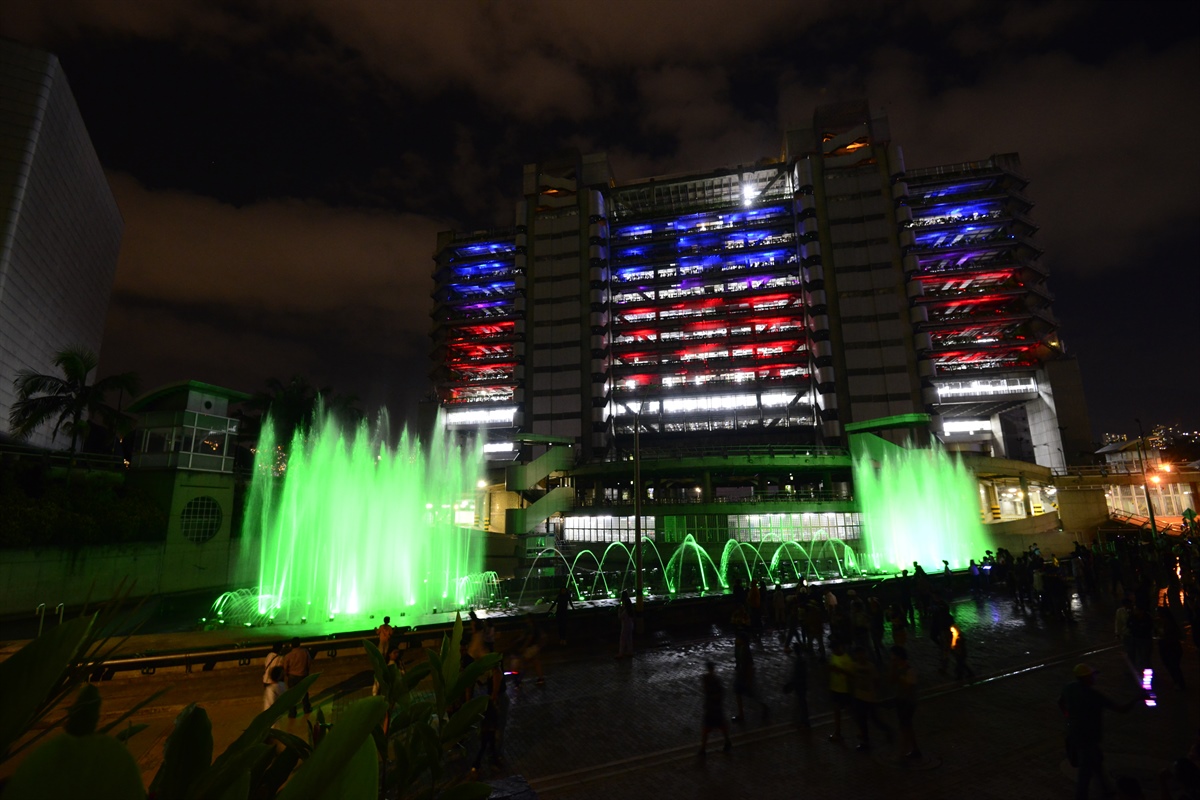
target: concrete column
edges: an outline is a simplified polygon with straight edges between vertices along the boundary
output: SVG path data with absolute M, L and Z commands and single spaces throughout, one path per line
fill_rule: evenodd
M 1022 475 L 1019 479 L 1025 514 L 1026 518 L 1034 516 L 1033 513 L 1031 500 L 1029 495 L 1027 479 Z
M 711 472 L 707 470 L 702 473 L 702 498 L 705 503 L 712 503 L 714 500 L 712 486 Z

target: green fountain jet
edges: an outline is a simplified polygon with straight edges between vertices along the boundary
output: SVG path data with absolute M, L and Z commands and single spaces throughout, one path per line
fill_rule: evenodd
M 860 501 L 865 556 L 871 570 L 893 572 L 911 568 L 914 560 L 929 572 L 942 569 L 943 559 L 954 569 L 965 568 L 971 558 L 980 559 L 990 544 L 982 526 L 977 480 L 961 461 L 941 448 L 919 449 L 895 447 L 882 453 L 878 462 L 864 455 L 854 459 L 854 490 Z
M 296 623 L 303 619 L 324 620 L 339 615 L 423 613 L 462 607 L 470 602 L 485 557 L 480 544 L 473 547 L 471 533 L 455 523 L 455 513 L 467 511 L 484 464 L 479 442 L 462 446 L 443 433 L 424 451 L 419 440 L 404 432 L 395 448 L 385 444 L 386 419 L 382 417 L 373 434 L 365 422 L 348 435 L 332 418 L 319 419 L 306 436 L 297 431 L 286 451 L 274 441 L 271 424 L 263 424 L 247 506 L 241 560 L 249 584 L 257 567 L 259 614 Z

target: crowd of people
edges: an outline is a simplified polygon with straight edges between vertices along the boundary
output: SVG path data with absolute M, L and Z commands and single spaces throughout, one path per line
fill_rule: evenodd
M 953 616 L 954 600 L 964 595 L 1010 604 L 1013 615 L 1041 618 L 1051 624 L 1073 625 L 1080 609 L 1117 607 L 1113 631 L 1127 662 L 1133 700 L 1117 703 L 1094 690 L 1094 669 L 1081 663 L 1058 701 L 1066 719 L 1067 756 L 1078 768 L 1079 797 L 1086 797 L 1091 783 L 1104 778 L 1097 714 L 1129 709 L 1145 698 L 1140 676 L 1153 674 L 1153 691 L 1187 691 L 1189 683 L 1181 666 L 1188 628 L 1194 646 L 1200 648 L 1200 546 L 1190 540 L 1126 537 L 1087 547 L 1078 545 L 1069 557 L 1044 556 L 1036 544 L 1019 553 L 988 550 L 957 574 L 946 562 L 930 573 L 919 563 L 875 584 L 820 586 L 802 580 L 788 588 L 756 577 L 733 581 L 725 611 L 732 640 L 732 708 L 728 707 L 721 664 L 709 660 L 700 679 L 702 758 L 712 733 L 720 732 L 725 750 L 732 748 L 731 725 L 746 725 L 748 710 L 767 721 L 776 710 L 802 731 L 810 729 L 809 693 L 822 686 L 829 694 L 834 744 L 853 737 L 854 748 L 866 752 L 886 742 L 897 760 L 920 764 L 925 757 L 919 744 L 921 679 L 909 653 L 916 646 L 935 664 L 941 677 L 968 685 L 977 679 L 969 644 L 974 631 L 961 629 Z M 481 677 L 471 694 L 489 697 L 471 764 L 478 770 L 485 759 L 499 766 L 511 693 L 519 693 L 526 677 L 545 684 L 542 650 L 554 640 L 563 648 L 572 640 L 573 597 L 563 586 L 542 615 L 525 614 L 516 632 L 508 632 L 499 665 Z M 264 671 L 265 705 L 307 674 L 312 661 L 297 641 L 286 654 L 277 646 Z M 781 692 L 791 698 L 791 715 L 772 707 L 778 693 L 760 688 L 756 660 L 767 652 L 786 654 L 790 665 Z M 1200 797 L 1200 758 L 1193 747 L 1192 758 L 1182 757 L 1163 776 L 1164 797 Z M 623 592 L 615 607 L 616 659 L 633 659 L 636 612 L 630 593 Z M 498 648 L 494 624 L 472 615 L 462 645 L 462 666 Z M 394 632 L 387 617 L 379 629 L 380 651 L 399 665 L 401 652 L 392 645 Z

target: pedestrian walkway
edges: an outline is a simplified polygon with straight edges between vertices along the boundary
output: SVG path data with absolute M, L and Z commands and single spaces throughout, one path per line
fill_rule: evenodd
M 611 640 L 546 654 L 546 686 L 527 685 L 513 694 L 504 746 L 507 769 L 524 775 L 542 798 L 780 797 L 807 791 L 811 796 L 957 798 L 1061 798 L 1073 792 L 1073 773 L 1064 758 L 1063 723 L 1056 701 L 1076 662 L 1086 661 L 1101 671 L 1097 688 L 1119 702 L 1138 690 L 1112 635 L 1112 610 L 1108 604 L 1074 605 L 1075 623 L 1014 613 L 1007 600 L 966 600 L 953 603 L 952 614 L 968 639 L 976 682 L 968 686 L 939 675 L 937 649 L 925 636 L 910 640 L 908 649 L 919 676 L 922 697 L 914 722 L 924 759 L 909 764 L 880 741 L 869 754 L 854 751 L 853 724 L 845 725 L 843 744 L 828 742 L 831 718 L 824 665 L 814 656 L 809 665 L 809 695 L 813 726 L 799 731 L 791 721 L 792 697 L 781 690 L 792 667 L 777 638 L 766 634 L 755 655 L 760 693 L 776 711 L 765 719 L 753 703 L 747 705 L 747 722 L 734 725 L 734 751 L 722 755 L 717 736 L 705 761 L 697 758 L 701 713 L 700 679 L 707 659 L 716 662 L 728 689 L 733 676 L 732 638 L 719 622 L 712 635 L 642 649 L 635 659 L 614 660 L 616 631 Z M 1186 750 L 1199 724 L 1196 685 L 1184 695 L 1162 680 L 1157 708 L 1139 705 L 1128 715 L 1110 714 L 1104 725 L 1109 771 L 1138 778 L 1147 791 L 1157 790 L 1158 772 Z M 1197 675 L 1196 652 L 1189 647 L 1184 667 Z

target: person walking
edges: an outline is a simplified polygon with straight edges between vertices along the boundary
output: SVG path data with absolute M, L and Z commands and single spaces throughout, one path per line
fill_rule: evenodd
M 702 680 L 703 704 L 702 729 L 702 739 L 699 755 L 702 760 L 705 756 L 708 736 L 711 731 L 720 729 L 724 738 L 724 749 L 727 753 L 732 747 L 729 731 L 729 725 L 724 712 L 724 686 L 715 670 L 715 663 L 711 661 L 706 661 L 706 672 Z
M 567 638 L 568 612 L 573 606 L 573 601 L 568 590 L 567 586 L 562 586 L 559 591 L 549 610 L 554 612 L 560 645 L 567 645 Z
M 843 712 L 850 707 L 852 679 L 854 674 L 853 660 L 846 651 L 843 641 L 834 638 L 831 642 L 831 653 L 828 660 L 829 684 L 833 707 L 834 732 L 828 738 L 836 743 L 842 741 L 841 725 Z
M 385 671 L 388 666 L 395 665 L 400 674 L 403 675 L 403 666 L 401 662 L 401 656 L 399 648 L 393 648 L 386 654 L 385 661 Z M 372 692 L 372 696 L 377 696 L 381 693 L 381 689 L 383 689 L 383 693 L 386 694 L 386 690 L 380 684 L 377 677 L 373 681 Z
M 1067 724 L 1066 743 L 1068 760 L 1077 769 L 1076 800 L 1087 800 L 1093 779 L 1098 778 L 1107 794 L 1109 790 L 1103 768 L 1103 754 L 1101 750 L 1103 710 L 1107 709 L 1121 713 L 1128 713 L 1141 698 L 1136 697 L 1125 703 L 1118 705 L 1094 688 L 1096 671 L 1083 662 L 1075 666 L 1073 672 L 1075 680 L 1063 688 L 1058 701 L 1059 708 L 1065 716 Z
M 536 672 L 536 685 L 541 686 L 545 684 L 543 665 L 540 657 L 541 635 L 537 621 L 531 612 L 525 615 L 523 637 L 520 648 L 520 656 L 523 667 L 526 671 L 532 670 Z
M 878 672 L 874 664 L 869 658 L 866 648 L 856 647 L 852 654 L 852 707 L 857 725 L 859 742 L 855 749 L 863 753 L 870 749 L 869 726 L 873 725 L 881 730 L 890 743 L 893 737 L 892 729 L 879 718 Z
M 901 646 L 892 646 L 891 651 L 891 660 L 888 677 L 893 693 L 900 739 L 900 751 L 906 759 L 921 760 L 922 754 L 916 740 L 913 722 L 915 714 L 917 699 L 916 685 L 917 681 L 916 673 L 908 659 L 907 650 Z
M 489 763 L 494 767 L 503 766 L 498 747 L 498 739 L 502 724 L 502 713 L 501 704 L 506 699 L 503 669 L 498 664 L 477 682 L 475 690 L 476 696 L 487 696 L 488 700 L 480 721 L 479 748 L 471 768 L 472 777 L 478 775 L 485 754 L 489 754 Z
M 955 680 L 974 682 L 975 674 L 967 663 L 968 652 L 966 638 L 960 629 L 953 624 L 953 619 L 949 629 L 949 649 L 955 664 Z
M 758 696 L 756 684 L 756 674 L 752 651 L 748 634 L 743 631 L 735 636 L 734 647 L 735 667 L 734 688 L 737 706 L 737 715 L 733 717 L 733 721 L 744 722 L 744 698 L 749 697 L 757 701 L 762 708 L 764 717 L 769 716 L 769 706 Z
M 387 654 L 391 649 L 391 641 L 394 635 L 395 630 L 390 624 L 390 616 L 384 616 L 383 622 L 376 630 L 378 638 L 378 646 L 380 653 Z
M 285 672 L 282 665 L 274 665 L 269 668 L 268 682 L 264 685 L 264 690 L 263 711 L 269 710 L 272 706 L 287 689 L 285 678 Z
M 1183 653 L 1182 640 L 1182 632 L 1172 613 L 1171 609 L 1167 606 L 1159 606 L 1158 611 L 1158 624 L 1157 628 L 1159 655 L 1165 670 L 1170 676 L 1176 688 L 1182 691 L 1186 689 L 1186 683 L 1181 666 Z
M 869 635 L 872 651 L 877 664 L 883 665 L 883 642 L 885 630 L 885 609 L 877 597 L 869 597 L 867 605 L 867 612 L 869 623 Z
M 617 659 L 628 657 L 632 658 L 633 654 L 634 614 L 634 606 L 627 590 L 622 590 L 618 609 L 618 617 L 620 633 L 618 652 L 616 656 Z
M 1153 649 L 1154 620 L 1147 610 L 1146 606 L 1135 604 L 1128 617 L 1127 626 L 1129 641 L 1128 653 L 1135 680 L 1140 682 L 1143 671 L 1151 667 L 1151 657 Z
M 792 693 L 796 695 L 795 708 L 795 719 L 797 728 L 810 728 L 809 711 L 807 696 L 808 685 L 807 666 L 804 655 L 799 642 L 794 642 L 790 648 L 793 658 L 791 678 L 784 684 L 783 689 L 785 693 Z
M 290 689 L 297 685 L 310 674 L 313 660 L 310 651 L 303 647 L 299 637 L 294 637 L 291 643 L 291 648 L 283 659 L 283 666 L 285 671 L 287 688 Z M 309 694 L 306 690 L 302 700 L 303 709 L 306 716 L 311 713 L 312 708 Z M 297 706 L 292 706 L 289 710 L 288 717 L 293 720 L 297 717 Z
M 283 662 L 282 650 L 283 646 L 283 641 L 278 641 L 273 644 L 271 650 L 264 659 L 264 670 L 262 680 L 264 687 L 270 686 L 273 682 L 271 675 L 272 669 L 277 666 L 282 666 Z
M 826 655 L 824 631 L 825 617 L 822 606 L 819 600 L 812 598 L 803 611 L 802 628 L 806 648 L 811 652 L 813 643 L 817 644 L 821 658 L 825 659 Z
M 915 614 L 912 597 L 912 580 L 907 569 L 903 569 L 898 579 L 897 577 L 899 597 L 899 607 L 904 613 L 909 625 L 915 625 Z

